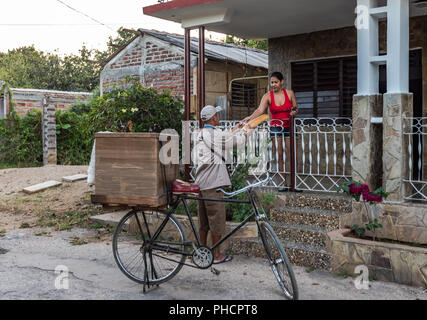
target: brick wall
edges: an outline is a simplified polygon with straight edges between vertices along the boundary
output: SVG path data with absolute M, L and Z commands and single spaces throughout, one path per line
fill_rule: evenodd
M 86 100 L 90 95 L 90 93 L 74 92 L 67 92 L 47 90 L 23 89 L 10 89 L 13 94 L 13 100 L 15 109 L 20 116 L 25 115 L 28 111 L 33 110 L 37 110 L 42 111 L 43 99 L 48 98 L 51 103 L 55 108 L 57 110 L 66 110 L 70 108 L 74 104 L 78 102 L 82 102 Z
M 101 93 L 119 87 L 127 87 L 136 82 L 140 82 L 145 87 L 152 87 L 161 92 L 165 90 L 171 91 L 173 95 L 184 97 L 184 54 L 182 49 L 164 42 L 153 37 L 145 36 L 136 39 L 126 48 L 109 62 L 101 73 Z M 195 66 L 196 62 L 194 57 L 191 65 Z M 129 83 L 127 80 L 130 77 L 132 79 Z

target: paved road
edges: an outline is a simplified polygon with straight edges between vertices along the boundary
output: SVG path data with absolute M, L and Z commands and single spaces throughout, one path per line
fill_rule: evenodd
M 184 267 L 175 278 L 146 294 L 142 294 L 142 286 L 127 279 L 119 270 L 112 255 L 111 244 L 107 242 L 92 243 L 73 247 L 68 240 L 74 236 L 83 237 L 90 235 L 94 231 L 81 229 L 64 232 L 52 232 L 52 237 L 36 236 L 36 229 L 23 229 L 6 234 L 0 241 L 0 295 L 0 299 L 40 299 L 44 300 L 93 299 L 163 300 L 207 300 L 211 299 L 220 300 L 276 300 L 283 299 L 276 281 L 271 271 L 263 260 L 240 256 L 236 256 L 232 263 L 221 265 L 217 269 L 221 271 L 219 276 L 207 271 Z M 361 299 L 365 300 L 384 299 L 427 300 L 427 293 L 421 288 L 415 288 L 389 283 L 373 281 L 369 290 L 360 290 L 356 289 L 351 278 L 340 278 L 323 271 L 316 270 L 309 273 L 304 268 L 294 267 L 302 299 Z M 61 264 L 69 269 L 68 290 L 57 290 L 54 282 L 59 280 L 55 270 Z

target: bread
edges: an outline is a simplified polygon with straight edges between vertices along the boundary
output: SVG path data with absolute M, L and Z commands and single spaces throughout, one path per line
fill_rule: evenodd
M 255 128 L 259 125 L 265 121 L 269 120 L 269 116 L 268 114 L 264 114 L 250 121 L 244 126 L 242 130 L 247 131 Z

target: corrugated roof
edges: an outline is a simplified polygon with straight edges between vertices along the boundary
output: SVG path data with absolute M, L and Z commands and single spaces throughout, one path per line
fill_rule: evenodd
M 224 43 L 205 40 L 205 56 L 226 61 L 232 61 L 257 67 L 268 69 L 268 53 L 262 50 Z M 184 49 L 184 36 L 157 31 L 153 30 L 139 29 L 140 32 L 150 35 L 159 39 L 173 44 Z M 190 46 L 191 52 L 198 54 L 198 38 L 191 38 Z

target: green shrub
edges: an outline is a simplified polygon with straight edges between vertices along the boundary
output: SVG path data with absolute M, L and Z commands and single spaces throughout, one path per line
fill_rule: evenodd
M 129 89 L 116 89 L 100 97 L 96 98 L 92 104 L 89 117 L 93 132 L 105 131 L 122 132 L 160 132 L 165 129 L 174 129 L 180 134 L 183 117 L 183 101 L 179 98 L 173 96 L 167 91 L 159 93 L 153 88 L 144 88 L 141 84 L 137 83 L 132 85 Z M 132 126 L 128 125 L 131 120 Z
M 253 212 L 251 204 L 237 203 L 226 203 L 227 220 L 235 222 L 241 222 L 244 220 Z M 248 177 L 248 173 L 249 165 L 239 166 L 231 178 L 232 190 L 238 190 L 246 186 L 246 181 Z M 237 200 L 247 200 L 248 198 L 247 193 L 245 192 L 240 194 L 233 198 Z
M 89 164 L 92 148 L 94 138 L 93 137 L 93 133 L 90 129 L 89 119 L 88 115 L 84 113 L 80 114 L 70 111 L 57 111 L 56 114 L 57 138 L 57 162 L 61 165 L 85 165 Z
M 153 88 L 147 89 L 138 84 L 134 84 L 128 89 L 116 89 L 99 97 L 99 92 L 95 90 L 91 99 L 86 103 L 77 103 L 69 111 L 56 111 L 57 137 L 57 154 L 58 164 L 65 165 L 87 165 L 90 159 L 95 132 L 102 131 L 125 132 L 160 132 L 164 129 L 174 129 L 180 134 L 181 127 L 183 104 L 182 100 L 173 96 L 168 92 L 158 93 Z M 43 165 L 42 135 L 42 116 L 40 111 L 31 111 L 21 118 L 14 111 L 5 119 L 0 120 L 0 167 L 35 166 Z
M 18 117 L 15 113 L 11 113 L 6 119 L 0 119 L 0 164 L 5 167 L 12 166 L 18 167 L 25 166 L 41 166 L 43 161 L 42 136 L 42 120 L 41 111 L 29 111 L 24 117 Z

